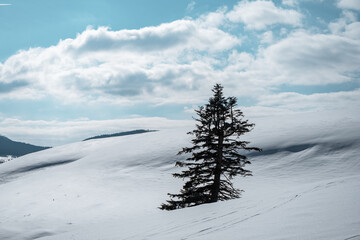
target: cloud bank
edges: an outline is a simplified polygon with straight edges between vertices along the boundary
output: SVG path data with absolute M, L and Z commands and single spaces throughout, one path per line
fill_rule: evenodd
M 7 87 L 8 91 L 2 91 L 0 98 L 39 98 L 49 95 L 62 99 L 66 99 L 70 102 L 75 101 L 107 100 L 115 97 L 117 101 L 124 101 L 131 96 L 135 102 L 137 97 L 158 103 L 169 99 L 180 90 L 192 91 L 197 89 L 212 78 L 215 71 L 212 68 L 212 64 L 216 63 L 216 56 L 242 43 L 239 38 L 220 29 L 221 18 L 223 14 L 219 12 L 210 14 L 194 20 L 185 19 L 163 24 L 153 27 L 148 27 L 136 30 L 127 30 L 113 31 L 106 27 L 101 27 L 94 29 L 90 27 L 73 39 L 61 40 L 57 45 L 46 48 L 33 48 L 21 51 L 7 59 L 0 67 L 0 83 Z M 15 87 L 15 83 L 21 81 L 26 88 Z
M 301 26 L 302 14 L 295 10 L 278 7 L 271 1 L 242 1 L 229 10 L 223 9 L 201 16 L 196 19 L 184 19 L 147 28 L 114 31 L 106 27 L 94 28 L 90 27 L 72 39 L 60 40 L 57 45 L 46 48 L 34 48 L 20 51 L 0 65 L 0 99 L 40 99 L 49 96 L 64 100 L 68 103 L 79 102 L 108 102 L 128 104 L 146 101 L 155 104 L 178 103 L 197 103 L 203 101 L 209 89 L 216 82 L 221 82 L 231 87 L 238 95 L 255 96 L 268 93 L 270 88 L 282 84 L 307 85 L 322 85 L 352 81 L 360 63 L 360 43 L 359 39 L 360 23 L 356 21 L 346 21 L 331 33 L 314 33 L 301 28 L 295 28 L 284 38 L 279 38 L 266 28 L 274 24 L 288 24 L 294 27 Z M 246 28 L 258 30 L 264 29 L 262 42 L 269 45 L 264 48 L 259 48 L 255 54 L 242 50 L 242 42 L 246 35 L 232 30 L 238 22 L 244 23 Z M 336 22 L 331 28 L 336 28 Z
M 0 119 L 0 130 L 1 134 L 11 138 L 12 140 L 21 141 L 42 146 L 53 146 L 65 144 L 70 142 L 81 141 L 87 138 L 103 134 L 110 133 L 108 134 L 137 129 L 162 130 L 177 127 L 193 127 L 193 121 L 179 120 L 171 120 L 164 118 L 156 117 L 142 118 L 123 119 L 101 120 L 77 119 L 69 121 L 54 121 L 32 120 L 22 120 L 15 118 Z

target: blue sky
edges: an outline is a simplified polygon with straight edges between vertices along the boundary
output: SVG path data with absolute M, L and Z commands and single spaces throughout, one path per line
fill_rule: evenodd
M 159 117 L 162 124 L 171 127 L 175 120 L 186 122 L 194 115 L 192 109 L 207 102 L 212 85 L 219 82 L 224 85 L 226 94 L 238 97 L 240 106 L 249 117 L 295 114 L 301 112 L 341 111 L 347 110 L 350 117 L 359 118 L 360 84 L 360 43 L 359 0 L 310 1 L 304 0 L 254 1 L 222 1 L 208 0 L 186 1 L 167 0 L 155 1 L 81 1 L 9 0 L 0 2 L 0 134 L 44 145 L 56 145 L 76 140 L 87 134 L 123 130 L 136 127 L 159 128 Z M 63 129 L 61 140 L 56 139 L 53 129 Z

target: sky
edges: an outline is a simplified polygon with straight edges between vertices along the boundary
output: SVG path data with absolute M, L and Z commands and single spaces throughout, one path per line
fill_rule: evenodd
M 192 0 L 188 1 L 166 0 L 101 1 L 0 0 L 0 134 L 16 140 L 42 145 L 53 146 L 80 140 L 94 135 L 141 128 L 158 129 L 193 124 L 194 108 L 206 103 L 211 94 L 211 88 L 216 83 L 222 83 L 225 95 L 237 97 L 239 106 L 248 118 L 256 122 L 257 118 L 306 113 L 329 113 L 355 119 L 360 118 L 360 0 L 338 0 L 328 1 L 316 0 L 240 1 Z

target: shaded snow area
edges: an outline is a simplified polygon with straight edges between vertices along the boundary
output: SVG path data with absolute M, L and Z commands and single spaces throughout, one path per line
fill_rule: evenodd
M 325 117 L 318 119 L 294 116 L 280 119 L 255 119 L 257 124 L 256 129 L 243 139 L 253 141 L 254 146 L 265 148 L 263 153 L 250 155 L 252 164 L 248 166 L 255 176 L 243 178 L 238 176 L 235 180 L 235 186 L 244 190 L 242 198 L 173 211 L 162 211 L 156 208 L 168 198 L 167 192 L 177 193 L 184 182 L 179 179 L 174 179 L 170 174 L 180 169 L 174 167 L 174 162 L 185 157 L 175 155 L 182 147 L 189 146 L 191 137 L 185 133 L 193 127 L 152 132 L 143 134 L 80 142 L 53 148 L 21 157 L 0 165 L 0 239 L 122 239 L 307 239 L 330 239 L 351 240 L 360 239 L 360 125 L 357 119 L 340 119 L 328 121 Z

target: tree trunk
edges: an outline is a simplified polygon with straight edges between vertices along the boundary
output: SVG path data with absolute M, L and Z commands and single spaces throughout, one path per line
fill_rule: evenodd
M 211 202 L 217 202 L 219 197 L 220 187 L 221 168 L 222 161 L 223 155 L 223 137 L 222 132 L 219 137 L 218 148 L 218 155 L 216 161 L 216 165 L 214 175 L 214 182 L 212 195 Z

